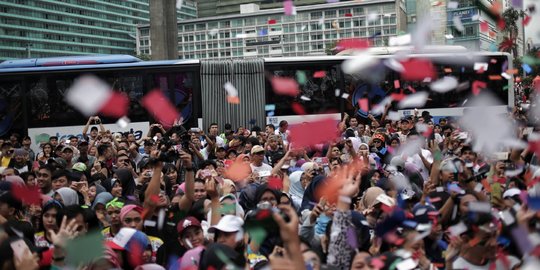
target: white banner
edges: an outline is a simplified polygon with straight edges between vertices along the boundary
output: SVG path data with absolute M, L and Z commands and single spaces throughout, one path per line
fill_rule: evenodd
M 54 136 L 58 137 L 59 141 L 63 141 L 67 140 L 70 136 L 75 136 L 79 137 L 79 140 L 82 140 L 82 132 L 84 128 L 84 125 L 77 126 L 66 126 L 56 127 L 36 128 L 32 128 L 28 129 L 28 136 L 32 139 L 32 143 L 31 148 L 36 154 L 42 151 L 39 147 L 42 142 L 48 142 L 50 137 Z M 115 124 L 104 124 L 105 129 L 109 130 L 113 133 L 119 132 L 123 133 L 126 132 L 133 133 L 137 140 L 141 138 L 147 134 L 149 130 L 149 122 L 134 122 L 129 124 L 126 128 L 121 128 Z M 93 126 L 100 127 L 96 125 L 90 125 L 88 130 L 88 134 Z

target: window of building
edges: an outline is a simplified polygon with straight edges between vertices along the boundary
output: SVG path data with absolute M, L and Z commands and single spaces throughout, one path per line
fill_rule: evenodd
M 325 18 L 335 18 L 336 16 L 336 10 L 328 10 L 330 11 L 325 11 Z
M 311 19 L 313 20 L 317 20 L 321 18 L 322 18 L 323 14 L 322 12 L 311 12 Z

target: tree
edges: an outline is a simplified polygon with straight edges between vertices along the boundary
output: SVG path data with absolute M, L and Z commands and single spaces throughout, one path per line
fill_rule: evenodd
M 140 55 L 136 55 L 136 57 L 144 61 L 150 61 L 151 59 L 150 55 L 146 54 L 138 54 Z
M 521 18 L 523 19 L 525 15 L 524 11 L 519 11 L 512 8 L 507 8 L 503 13 L 501 18 L 504 22 L 504 27 L 501 31 L 507 35 L 503 39 L 499 45 L 499 51 L 508 52 L 512 54 L 515 60 L 518 56 L 518 52 L 517 37 L 519 32 L 519 28 L 517 24 L 518 20 Z

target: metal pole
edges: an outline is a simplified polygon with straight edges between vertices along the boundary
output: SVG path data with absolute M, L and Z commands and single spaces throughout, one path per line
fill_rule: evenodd
M 26 46 L 27 58 L 31 58 L 31 48 L 30 50 L 31 44 L 27 43 L 29 44 L 26 44 Z

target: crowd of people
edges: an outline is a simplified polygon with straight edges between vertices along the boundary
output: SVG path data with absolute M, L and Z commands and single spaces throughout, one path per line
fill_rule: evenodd
M 114 134 L 104 128 L 98 117 L 90 117 L 81 138 L 73 137 L 63 142 L 52 136 L 36 153 L 31 149 L 32 139 L 14 134 L 0 141 L 0 269 L 354 269 L 539 269 L 540 191 L 536 147 L 504 147 L 494 154 L 484 154 L 473 147 L 474 135 L 465 131 L 455 119 L 434 119 L 426 112 L 396 120 L 385 116 L 362 118 L 345 114 L 341 122 L 336 121 L 335 140 L 300 148 L 286 121 L 261 127 L 235 127 L 213 123 L 205 130 L 175 126 L 167 128 L 153 123 L 147 136 L 137 140 L 133 134 Z M 516 124 L 521 142 L 527 142 L 528 138 L 525 116 L 517 109 L 508 116 Z M 95 255 L 89 248 L 97 242 L 100 248 Z

